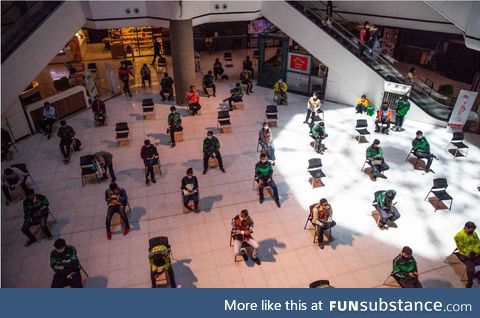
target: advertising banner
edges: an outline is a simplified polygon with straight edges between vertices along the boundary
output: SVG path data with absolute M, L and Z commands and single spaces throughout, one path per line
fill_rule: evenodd
M 460 90 L 460 92 L 454 107 L 447 126 L 454 128 L 462 129 L 466 122 L 471 109 L 474 102 L 478 93 L 476 92 L 464 90 Z
M 300 72 L 302 73 L 309 74 L 310 70 L 311 58 L 311 56 L 297 53 L 292 53 L 290 52 L 288 56 L 288 61 L 287 70 L 292 71 Z

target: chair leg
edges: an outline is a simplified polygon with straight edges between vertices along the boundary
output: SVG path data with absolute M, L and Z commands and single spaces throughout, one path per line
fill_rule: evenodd
M 50 210 L 49 213 L 52 218 L 54 223 L 58 222 L 57 221 L 52 212 Z
M 406 162 L 408 160 L 411 154 L 411 152 L 409 152 L 405 160 Z
M 82 187 L 84 187 L 84 178 L 82 175 L 81 179 L 82 183 Z
M 364 162 L 363 167 L 362 165 L 361 172 L 365 171 L 364 170 L 364 168 L 366 164 L 366 162 Z
M 449 201 L 451 201 L 450 204 L 449 211 L 451 211 L 451 208 L 453 203 L 453 199 L 451 200 Z
M 425 201 L 426 201 L 428 197 L 431 192 L 431 190 L 430 190 L 424 200 Z
M 307 217 L 307 219 L 304 226 L 304 229 L 305 231 L 308 224 L 309 220 Z

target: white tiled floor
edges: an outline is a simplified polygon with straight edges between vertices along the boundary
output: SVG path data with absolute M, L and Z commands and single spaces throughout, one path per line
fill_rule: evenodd
M 306 287 L 315 279 L 329 279 L 335 287 L 379 287 L 391 271 L 391 262 L 404 244 L 412 247 L 421 273 L 421 281 L 427 287 L 462 287 L 463 265 L 446 265 L 443 260 L 454 248 L 453 237 L 467 220 L 480 221 L 478 215 L 479 194 L 476 190 L 480 174 L 480 150 L 471 143 L 479 144 L 478 136 L 468 135 L 470 150 L 467 158 L 454 159 L 445 149 L 451 136 L 445 129 L 415 122 L 407 115 L 404 132 L 383 136 L 372 133 L 372 138 L 380 138 L 389 165 L 388 180 L 373 182 L 361 170 L 367 144 L 360 144 L 353 138 L 355 117 L 353 108 L 328 102 L 324 106 L 328 138 L 325 143 L 328 149 L 322 157 L 325 175 L 325 187 L 311 189 L 305 173 L 309 158 L 319 157 L 310 147 L 307 126 L 303 124 L 306 97 L 290 94 L 288 107 L 279 107 L 279 127 L 273 129 L 277 153 L 277 163 L 274 169 L 274 178 L 279 188 L 282 206 L 279 210 L 270 198 L 261 206 L 251 188 L 254 165 L 258 159 L 256 148 L 258 131 L 264 118 L 265 106 L 271 103 L 271 89 L 254 87 L 254 95 L 245 97 L 245 111 L 235 110 L 232 114 L 233 134 L 216 134 L 219 139 L 227 173 L 212 169 L 202 176 L 202 142 L 208 130 L 216 127 L 216 115 L 219 105 L 234 82 L 244 52 L 235 56 L 236 69 L 226 69 L 232 80 L 228 82 L 217 82 L 217 98 L 202 98 L 202 116 L 186 116 L 186 109 L 179 107 L 184 117 L 184 140 L 171 150 L 168 144 L 166 117 L 171 103 L 160 103 L 157 86 L 151 89 L 134 88 L 134 98 L 119 96 L 107 102 L 109 126 L 93 128 L 93 116 L 89 110 L 67 119 L 83 143 L 81 153 L 75 153 L 69 166 L 61 162 L 57 137 L 49 140 L 40 135 L 32 136 L 16 144 L 19 151 L 12 162 L 27 162 L 38 191 L 48 197 L 58 223 L 50 224 L 55 238 L 61 237 L 77 247 L 81 263 L 92 278 L 108 280 L 108 287 L 149 287 L 148 238 L 161 235 L 168 236 L 175 258 L 174 269 L 179 287 Z M 49 287 L 53 273 L 48 264 L 52 241 L 42 240 L 25 249 L 23 245 L 26 239 L 20 231 L 23 216 L 21 201 L 2 207 L 2 287 Z M 112 241 L 107 241 L 104 226 L 106 210 L 103 193 L 109 182 L 81 187 L 79 157 L 103 149 L 113 153 L 118 184 L 127 190 L 132 211 L 129 216 L 133 231 L 125 238 L 117 225 Z M 260 243 L 261 266 L 242 262 L 234 263 L 232 249 L 228 244 L 231 219 L 242 209 L 248 209 L 255 223 L 255 237 Z M 303 229 L 308 206 L 324 196 L 332 203 L 337 226 L 333 229 L 334 240 L 322 250 L 312 243 L 313 231 Z M 397 222 L 398 227 L 383 232 L 377 228 L 371 214 L 373 193 L 380 189 L 396 189 L 398 194 L 397 206 L 402 216 Z M 422 129 L 440 160 L 433 163 L 436 174 L 423 175 L 404 160 L 410 148 L 410 143 L 416 129 Z M 183 214 L 179 191 L 180 181 L 188 167 L 192 167 L 199 180 L 201 197 L 201 213 Z M 157 178 L 157 184 L 148 187 L 144 185 L 143 166 L 139 153 L 144 138 L 150 138 L 159 147 L 163 176 Z M 449 184 L 448 191 L 454 198 L 452 211 L 442 210 L 434 213 L 432 205 L 423 200 L 431 186 L 434 177 L 447 177 Z M 133 138 L 130 147 L 116 148 L 114 130 L 115 122 L 128 121 Z M 154 98 L 156 105 L 156 121 L 143 121 L 141 114 L 142 98 Z M 202 61 L 203 66 L 213 64 L 213 55 Z

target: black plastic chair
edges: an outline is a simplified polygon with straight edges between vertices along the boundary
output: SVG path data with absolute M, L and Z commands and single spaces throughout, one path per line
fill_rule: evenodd
M 355 129 L 359 135 L 356 137 L 358 141 L 358 143 L 360 143 L 361 138 L 365 136 L 368 136 L 370 135 L 370 133 L 367 128 L 368 128 L 368 123 L 366 119 L 359 119 L 357 121 Z M 365 139 L 369 140 L 365 137 Z
M 311 175 L 310 181 L 309 181 L 312 186 L 312 188 L 314 187 L 314 183 L 318 178 L 321 182 L 321 178 L 326 177 L 321 168 L 322 168 L 322 162 L 320 158 L 311 158 L 313 159 L 309 159 L 309 164 L 307 169 L 307 173 Z
M 126 140 L 129 144 L 129 130 L 128 123 L 126 122 L 118 122 L 120 123 L 116 123 L 116 127 L 115 132 L 116 130 L 116 136 L 117 144 L 121 144 L 119 143 Z
M 223 131 L 224 128 L 231 128 L 230 116 L 229 111 L 228 111 L 223 110 L 218 112 L 217 123 L 217 129 L 219 129 L 219 128 Z
M 80 157 L 81 176 L 82 184 L 82 188 L 85 184 L 86 178 L 89 177 L 94 176 L 97 180 L 100 184 L 100 180 L 97 175 L 96 172 L 94 163 L 95 157 L 94 155 L 86 155 Z
M 436 212 L 441 201 L 450 201 L 449 211 L 450 210 L 451 210 L 453 199 L 446 191 L 446 190 L 448 186 L 447 179 L 443 178 L 437 178 L 433 180 L 433 185 L 432 187 L 425 198 L 425 202 L 431 192 L 438 200 L 436 205 L 435 206 L 435 211 L 433 212 Z
M 151 115 L 155 116 L 155 112 L 154 103 L 152 99 L 143 99 L 142 102 L 142 106 L 143 114 L 144 118 Z
M 309 288 L 333 288 L 335 287 L 331 286 L 329 280 L 318 280 L 309 284 Z
M 413 169 L 416 170 L 416 166 L 419 161 L 419 159 L 414 153 L 414 149 L 412 148 L 408 154 L 405 160 L 405 161 L 409 161 L 408 160 L 411 154 L 412 155 L 415 157 L 415 160 L 413 164 Z
M 278 111 L 278 109 L 276 105 L 270 105 L 266 106 L 266 121 L 270 126 L 277 127 L 278 115 L 277 117 Z
M 232 229 L 230 233 L 230 237 L 229 246 L 232 247 L 233 247 L 232 241 L 233 243 L 234 237 L 233 231 Z M 245 241 L 243 242 L 242 243 L 240 249 L 249 247 L 249 246 Z M 237 256 L 239 255 L 234 254 L 234 262 L 238 262 L 239 261 Z M 243 258 L 239 260 L 243 260 Z M 233 220 L 232 221 L 233 223 Z
M 455 148 L 455 155 L 454 153 L 455 158 L 456 158 L 459 152 L 463 155 L 460 150 L 462 149 L 466 149 L 465 158 L 468 154 L 469 147 L 463 142 L 464 140 L 464 133 L 462 132 L 455 132 L 454 131 L 453 136 L 448 146 L 447 145 L 447 150 L 454 149 L 449 147 L 451 143 Z

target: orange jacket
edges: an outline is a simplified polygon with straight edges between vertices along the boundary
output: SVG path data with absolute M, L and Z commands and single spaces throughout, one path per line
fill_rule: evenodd
M 197 92 L 188 92 L 187 95 L 187 100 L 189 104 L 195 103 L 199 103 L 200 99 L 200 98 Z
M 382 110 L 381 108 L 377 110 L 377 119 L 380 123 L 382 120 Z M 390 108 L 387 112 L 386 120 L 388 123 L 391 119 L 391 113 Z

